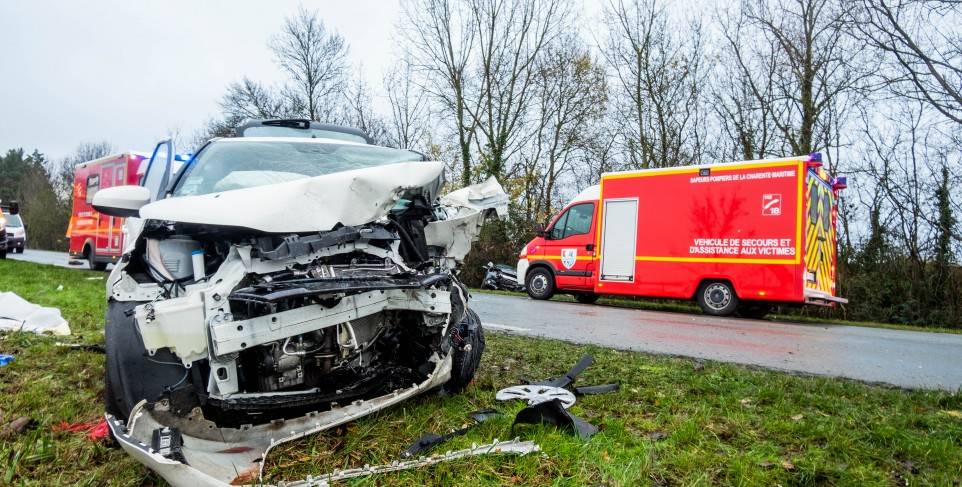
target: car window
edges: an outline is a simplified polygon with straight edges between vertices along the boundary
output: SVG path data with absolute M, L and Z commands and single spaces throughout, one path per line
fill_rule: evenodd
M 100 177 L 99 174 L 94 174 L 87 177 L 86 183 L 85 200 L 88 204 L 92 202 L 94 196 L 99 188 L 99 181 Z
M 587 234 L 590 230 L 594 212 L 594 203 L 582 203 L 570 207 L 557 221 L 552 229 L 551 234 L 551 239 L 561 239 L 576 235 Z
M 368 145 L 325 143 L 279 139 L 250 141 L 235 139 L 228 141 L 215 141 L 204 147 L 185 168 L 184 173 L 173 193 L 178 196 L 198 195 L 277 183 L 338 172 L 401 162 L 421 161 L 424 157 L 415 152 Z

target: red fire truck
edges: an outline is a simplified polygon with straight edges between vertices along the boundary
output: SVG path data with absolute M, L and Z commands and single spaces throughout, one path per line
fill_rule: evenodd
M 124 185 L 145 185 L 158 194 L 170 178 L 190 157 L 174 154 L 172 141 L 165 140 L 158 143 L 152 155 L 132 151 L 111 155 L 76 165 L 74 173 L 72 212 L 66 235 L 69 239 L 69 253 L 72 258 L 87 260 L 92 269 L 104 270 L 109 263 L 114 263 L 121 257 L 124 247 L 123 218 L 100 214 L 91 205 L 94 194 L 100 189 Z M 163 164 L 154 164 L 155 159 Z M 156 171 L 148 171 L 156 167 Z
M 823 169 L 820 154 L 801 157 L 620 172 L 603 174 L 599 185 L 588 188 L 576 197 L 521 251 L 517 276 L 533 299 L 549 299 L 556 292 L 572 293 L 580 303 L 593 303 L 600 294 L 695 300 L 707 314 L 763 317 L 774 304 L 817 304 L 830 306 L 847 301 L 836 294 L 836 203 L 839 190 L 845 188 L 845 178 L 833 178 Z

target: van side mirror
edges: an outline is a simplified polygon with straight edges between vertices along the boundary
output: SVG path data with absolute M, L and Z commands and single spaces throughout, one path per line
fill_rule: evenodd
M 537 236 L 542 238 L 546 236 L 546 225 L 543 223 L 537 223 L 534 230 Z
M 98 211 L 107 215 L 121 217 L 138 217 L 140 208 L 149 203 L 151 199 L 150 190 L 142 186 L 126 185 L 101 189 L 97 191 L 92 200 L 92 206 Z

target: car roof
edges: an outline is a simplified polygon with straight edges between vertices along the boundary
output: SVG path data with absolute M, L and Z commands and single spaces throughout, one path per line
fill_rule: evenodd
M 368 144 L 373 145 L 375 142 L 373 138 L 365 132 L 356 128 L 323 123 L 312 121 L 305 119 L 251 119 L 243 122 L 234 129 L 235 135 L 239 137 L 243 137 L 246 130 L 254 127 L 274 127 L 298 130 L 317 130 L 344 134 L 359 138 Z

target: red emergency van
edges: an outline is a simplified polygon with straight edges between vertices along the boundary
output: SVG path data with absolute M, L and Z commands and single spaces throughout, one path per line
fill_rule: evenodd
M 107 216 L 99 213 L 91 205 L 94 194 L 100 189 L 125 185 L 142 185 L 151 189 L 151 200 L 158 199 L 169 181 L 183 165 L 190 161 L 190 155 L 176 154 L 171 139 L 159 141 L 151 155 L 132 151 L 107 156 L 80 164 L 75 167 L 74 176 L 71 217 L 66 234 L 69 240 L 69 253 L 71 257 L 87 260 L 91 268 L 102 270 L 110 263 L 114 263 L 121 257 L 124 247 L 124 218 Z
M 602 175 L 600 183 L 580 193 L 521 251 L 517 274 L 533 299 L 548 299 L 556 292 L 572 293 L 579 302 L 592 303 L 602 294 L 677 299 L 694 299 L 707 314 L 724 316 L 735 313 L 756 318 L 769 312 L 773 304 L 808 304 L 831 305 L 848 302 L 836 294 L 836 224 L 838 191 L 845 187 L 845 178 L 833 178 L 823 169 L 820 154 L 800 157 L 608 173 Z
M 104 269 L 108 263 L 116 262 L 121 255 L 124 241 L 122 229 L 124 219 L 100 214 L 90 204 L 95 193 L 100 189 L 124 185 L 139 185 L 147 165 L 148 155 L 129 151 L 124 153 L 111 155 L 77 165 L 74 171 L 72 213 L 67 232 L 69 240 L 69 253 L 71 257 L 87 260 L 94 269 Z

